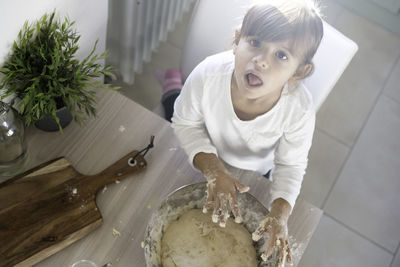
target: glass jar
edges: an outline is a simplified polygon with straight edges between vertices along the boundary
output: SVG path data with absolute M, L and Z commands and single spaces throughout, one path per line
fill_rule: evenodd
M 20 116 L 17 111 L 8 104 L 0 101 L 0 182 L 5 178 L 11 177 L 23 171 L 24 164 L 26 160 L 26 145 L 24 135 L 24 124 Z

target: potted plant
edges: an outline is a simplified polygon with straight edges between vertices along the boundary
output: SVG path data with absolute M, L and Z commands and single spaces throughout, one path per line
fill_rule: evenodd
M 99 55 L 95 53 L 97 41 L 89 55 L 81 61 L 75 58 L 75 54 L 79 48 L 78 43 L 80 36 L 73 28 L 75 22 L 65 18 L 63 22 L 56 18 L 56 11 L 50 14 L 46 14 L 33 24 L 26 22 L 18 35 L 17 41 L 14 41 L 11 51 L 0 69 L 0 89 L 6 89 L 2 99 L 10 95 L 20 99 L 18 110 L 23 117 L 27 126 L 33 123 L 39 128 L 50 131 L 62 130 L 72 119 L 81 124 L 87 117 L 96 115 L 95 104 L 95 88 L 112 89 L 117 89 L 99 80 L 103 75 L 112 76 L 111 67 L 103 67 L 98 61 L 107 57 L 107 51 Z M 48 119 L 53 122 L 52 126 L 42 122 Z

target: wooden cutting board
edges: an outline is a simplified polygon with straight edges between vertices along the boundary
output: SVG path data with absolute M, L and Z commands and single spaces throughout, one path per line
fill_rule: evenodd
M 97 175 L 89 176 L 78 173 L 65 158 L 59 158 L 45 163 L 22 174 L 0 184 L 0 266 L 30 266 L 46 258 L 88 234 L 102 224 L 102 217 L 95 202 L 96 192 L 102 189 L 105 185 L 143 170 L 147 164 L 142 155 L 137 155 L 135 163 L 130 160 L 139 152 L 133 151 Z

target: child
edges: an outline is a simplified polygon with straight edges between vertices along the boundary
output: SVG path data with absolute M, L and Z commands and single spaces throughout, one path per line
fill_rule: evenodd
M 300 81 L 311 73 L 313 69 L 312 58 L 318 47 L 323 34 L 322 20 L 315 6 L 311 2 L 304 0 L 266 1 L 249 9 L 245 16 L 240 30 L 236 31 L 232 50 L 208 57 L 197 66 L 188 77 L 175 103 L 172 124 L 175 132 L 194 167 L 203 173 L 208 182 L 207 199 L 203 212 L 213 209 L 212 220 L 224 227 L 231 208 L 237 223 L 242 222 L 236 199 L 236 191 L 245 192 L 250 189 L 243 185 L 228 172 L 222 161 L 238 168 L 252 170 L 266 175 L 271 169 L 272 178 L 270 212 L 253 235 L 253 239 L 258 240 L 264 231 L 269 233 L 270 243 L 262 257 L 265 261 L 277 246 L 280 252 L 280 261 L 291 262 L 290 246 L 288 241 L 287 222 L 299 192 L 307 164 L 308 152 L 311 145 L 315 121 L 315 112 L 310 94 Z M 169 74 L 176 79 L 176 71 Z

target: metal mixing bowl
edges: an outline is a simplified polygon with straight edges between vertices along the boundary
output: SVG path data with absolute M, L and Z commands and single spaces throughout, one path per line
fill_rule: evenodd
M 192 184 L 180 187 L 170 194 L 166 198 L 153 213 L 146 228 L 144 246 L 145 259 L 147 267 L 161 267 L 161 240 L 165 230 L 171 222 L 175 220 L 185 212 L 195 208 L 202 209 L 206 198 L 206 182 Z M 268 210 L 253 196 L 249 193 L 236 194 L 237 196 L 240 212 L 243 218 L 243 225 L 250 233 L 254 232 L 263 218 L 268 214 Z M 263 238 L 254 243 L 256 250 L 258 260 L 266 248 L 265 239 Z M 272 266 L 272 265 L 259 261 L 259 266 Z

